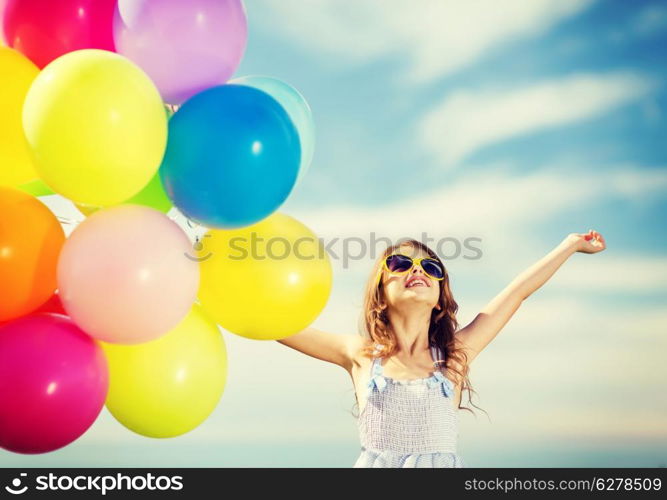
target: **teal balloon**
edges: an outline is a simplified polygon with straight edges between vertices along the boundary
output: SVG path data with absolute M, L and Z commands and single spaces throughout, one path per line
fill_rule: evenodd
M 301 149 L 301 158 L 298 176 L 296 183 L 298 184 L 306 174 L 312 162 L 315 144 L 315 127 L 311 109 L 302 94 L 289 84 L 277 78 L 257 75 L 251 75 L 233 79 L 228 83 L 249 86 L 265 92 L 278 101 L 285 110 L 296 128 L 299 136 Z

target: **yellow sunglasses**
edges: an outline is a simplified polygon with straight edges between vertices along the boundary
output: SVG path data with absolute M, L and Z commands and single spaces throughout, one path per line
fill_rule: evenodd
M 382 268 L 378 274 L 378 282 L 381 281 L 382 273 L 383 269 L 393 275 L 402 275 L 408 273 L 415 265 L 419 265 L 427 276 L 438 281 L 445 278 L 446 271 L 439 261 L 430 257 L 412 258 L 402 254 L 393 254 L 386 257 L 383 264 Z

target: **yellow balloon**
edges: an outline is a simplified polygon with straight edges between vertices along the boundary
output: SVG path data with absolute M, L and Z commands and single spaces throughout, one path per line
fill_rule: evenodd
M 0 47 L 0 185 L 15 187 L 34 180 L 38 178 L 23 131 L 22 120 L 22 110 L 25 97 L 32 83 L 39 73 L 38 67 L 22 54 L 16 50 L 6 47 Z
M 326 304 L 331 290 L 332 278 L 331 264 L 321 241 L 304 224 L 285 214 L 275 213 L 267 218 L 251 226 L 228 230 L 211 229 L 202 239 L 197 248 L 196 257 L 200 262 L 200 284 L 199 297 L 201 304 L 221 326 L 231 332 L 244 337 L 261 340 L 274 340 L 287 337 L 305 328 L 314 321 Z
M 99 210 L 103 207 L 75 203 L 75 207 L 85 216 L 88 217 Z
M 147 437 L 166 438 L 181 435 L 199 426 L 215 409 L 223 393 L 227 376 L 227 353 L 223 337 L 218 327 L 206 314 L 199 305 L 195 304 L 187 316 L 172 330 L 158 339 L 141 344 L 125 345 L 100 342 L 109 361 L 110 382 L 106 405 L 113 416 L 123 425 L 134 432 Z
M 44 182 L 55 191 L 76 203 L 98 206 L 107 206 L 126 201 L 144 188 L 157 172 L 165 150 L 167 134 L 167 119 L 159 92 L 146 74 L 136 65 L 121 55 L 97 49 L 83 49 L 65 54 L 46 66 L 35 80 L 26 97 L 23 110 L 23 124 L 27 140 L 34 154 L 37 171 Z

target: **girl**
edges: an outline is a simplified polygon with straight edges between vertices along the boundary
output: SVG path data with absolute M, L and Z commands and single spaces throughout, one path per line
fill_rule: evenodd
M 457 454 L 458 410 L 471 408 L 461 406 L 462 392 L 466 389 L 470 403 L 473 390 L 468 378 L 470 364 L 500 331 L 518 309 L 522 302 L 547 281 L 571 254 L 577 252 L 596 253 L 606 249 L 605 239 L 597 232 L 591 229 L 587 234 L 571 233 L 551 252 L 519 275 L 466 326 L 459 330 L 456 315 L 458 307 L 451 293 L 447 270 L 435 252 L 420 242 L 413 240 L 389 247 L 377 261 L 366 286 L 364 305 L 364 332 L 359 336 L 326 333 L 311 327 L 278 342 L 311 356 L 343 367 L 351 375 L 357 403 L 361 409 L 358 419 L 361 453 L 353 467 L 468 467 L 463 458 Z

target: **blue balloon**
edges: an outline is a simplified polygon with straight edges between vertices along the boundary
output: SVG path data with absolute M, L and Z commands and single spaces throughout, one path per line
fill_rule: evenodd
M 278 209 L 291 192 L 298 175 L 301 158 L 300 140 L 298 132 L 285 109 L 269 94 L 250 86 L 227 84 L 210 88 L 188 99 L 170 119 L 167 148 L 159 171 L 165 191 L 172 202 L 186 217 L 202 225 L 215 228 L 234 228 L 246 226 L 262 220 Z

